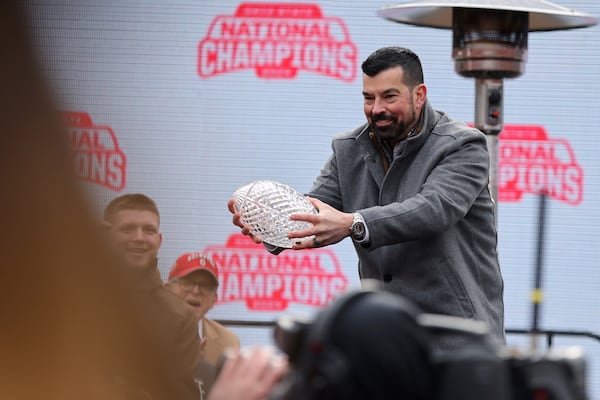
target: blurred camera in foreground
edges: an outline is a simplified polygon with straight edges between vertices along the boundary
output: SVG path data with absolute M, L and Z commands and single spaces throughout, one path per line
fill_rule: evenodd
M 270 399 L 277 400 L 354 399 L 453 400 L 522 400 L 587 400 L 585 380 L 586 364 L 583 351 L 577 347 L 558 349 L 551 348 L 544 352 L 530 352 L 508 348 L 495 342 L 487 332 L 486 325 L 473 320 L 423 313 L 411 302 L 394 294 L 380 291 L 357 291 L 343 295 L 318 314 L 314 320 L 304 320 L 287 315 L 279 318 L 275 331 L 275 343 L 289 358 L 291 370 L 275 389 Z M 455 346 L 438 345 L 450 337 Z

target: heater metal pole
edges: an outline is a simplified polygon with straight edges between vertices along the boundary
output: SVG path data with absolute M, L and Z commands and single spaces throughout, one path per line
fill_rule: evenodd
M 497 212 L 498 196 L 499 134 L 502 130 L 503 116 L 503 81 L 500 79 L 475 79 L 475 118 L 474 125 L 486 135 L 488 149 L 490 161 L 490 191 L 494 201 Z
M 489 171 L 490 179 L 490 192 L 492 197 L 494 201 L 494 213 L 497 217 L 498 191 L 498 169 L 499 139 L 497 134 L 486 134 L 487 144 L 490 160 L 490 167 Z M 497 218 L 496 221 L 497 224 Z
M 532 315 L 532 327 L 531 346 L 532 350 L 537 350 L 537 341 L 539 333 L 539 318 L 541 304 L 543 300 L 542 281 L 543 262 L 544 250 L 544 240 L 546 220 L 547 196 L 546 192 L 542 191 L 539 195 L 540 202 L 539 205 L 538 228 L 536 259 L 534 282 L 534 287 L 531 296 L 533 306 Z

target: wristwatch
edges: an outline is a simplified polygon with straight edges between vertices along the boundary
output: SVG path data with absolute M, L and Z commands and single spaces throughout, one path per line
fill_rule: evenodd
M 354 241 L 360 241 L 364 240 L 366 233 L 366 229 L 364 220 L 360 213 L 353 213 L 353 222 L 349 229 L 350 229 L 350 235 Z

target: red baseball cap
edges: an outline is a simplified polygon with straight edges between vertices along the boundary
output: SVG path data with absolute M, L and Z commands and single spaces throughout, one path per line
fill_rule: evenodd
M 215 280 L 215 282 L 218 286 L 218 268 L 210 256 L 205 253 L 199 252 L 189 252 L 183 254 L 177 258 L 169 273 L 168 278 L 169 281 L 175 278 L 181 278 L 188 275 L 193 272 L 199 270 L 204 270 L 210 273 Z

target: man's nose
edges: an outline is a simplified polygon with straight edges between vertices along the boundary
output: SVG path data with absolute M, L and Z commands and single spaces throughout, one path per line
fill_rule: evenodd
M 198 283 L 194 283 L 191 290 L 194 294 L 199 294 L 201 293 L 201 289 L 199 284 Z
M 135 229 L 133 235 L 134 240 L 144 240 L 144 233 L 142 228 L 138 228 L 140 229 Z
M 386 112 L 386 108 L 385 103 L 382 99 L 376 98 L 374 101 L 373 105 L 372 114 L 373 116 L 384 113 Z

